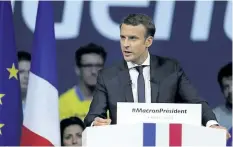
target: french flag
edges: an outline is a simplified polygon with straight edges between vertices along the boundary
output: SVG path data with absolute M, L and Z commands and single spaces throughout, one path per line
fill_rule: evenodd
M 166 147 L 177 146 L 175 147 L 182 146 L 200 146 L 207 145 L 224 146 L 225 142 L 225 132 L 221 130 L 207 128 L 205 127 L 194 126 L 181 124 L 158 124 L 147 123 L 143 124 L 143 146 L 147 146 L 154 147 L 156 146 L 161 147 Z M 218 132 L 220 134 L 215 134 Z
M 38 4 L 36 23 L 34 35 L 32 57 L 31 70 L 30 72 L 28 90 L 26 100 L 26 104 L 22 131 L 21 142 L 21 146 L 60 146 L 60 125 L 59 120 L 58 97 L 57 83 L 56 56 L 56 46 L 54 30 L 53 8 L 51 2 L 47 1 L 39 1 Z
M 143 124 L 143 146 L 182 146 L 182 124 L 155 124 L 145 123 L 147 124 Z M 158 134 L 160 135 L 157 135 Z

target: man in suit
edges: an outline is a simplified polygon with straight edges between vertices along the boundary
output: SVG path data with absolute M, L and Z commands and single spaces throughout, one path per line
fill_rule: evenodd
M 214 114 L 205 101 L 199 98 L 197 92 L 191 84 L 184 72 L 176 60 L 153 55 L 149 54 L 148 48 L 151 46 L 156 29 L 151 18 L 143 14 L 129 14 L 123 21 L 120 26 L 120 42 L 124 60 L 120 63 L 104 69 L 100 71 L 97 79 L 97 83 L 92 102 L 88 113 L 84 121 L 87 126 L 98 126 L 103 125 L 116 124 L 116 120 L 117 102 L 130 102 L 153 103 L 174 103 L 178 102 L 189 103 L 198 103 L 202 104 L 202 124 L 205 126 L 218 128 L 227 130 L 225 128 L 218 125 Z M 106 113 L 109 109 L 110 119 L 107 119 Z

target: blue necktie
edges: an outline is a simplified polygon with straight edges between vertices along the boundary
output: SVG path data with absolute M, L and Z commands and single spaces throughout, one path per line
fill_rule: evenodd
M 145 83 L 143 75 L 143 67 L 145 66 L 137 66 L 136 68 L 139 73 L 139 74 L 137 82 L 137 86 L 138 98 L 138 102 L 141 103 L 145 103 Z

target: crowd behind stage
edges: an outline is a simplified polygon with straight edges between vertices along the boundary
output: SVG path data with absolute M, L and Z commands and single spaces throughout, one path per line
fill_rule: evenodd
M 43 2 L 36 3 L 24 1 L 8 1 L 0 2 L 0 89 L 0 145 L 18 145 L 20 140 L 22 146 L 35 144 L 42 141 L 33 140 L 31 136 L 43 138 L 52 137 L 46 140 L 46 145 L 59 143 L 63 146 L 82 146 L 82 133 L 89 126 L 95 126 L 115 124 L 117 116 L 116 112 L 117 102 L 121 101 L 148 103 L 174 103 L 181 102 L 202 104 L 202 125 L 210 128 L 226 130 L 227 145 L 232 145 L 232 123 L 232 39 L 231 2 L 205 2 L 145 1 L 130 3 L 123 3 L 119 1 L 111 2 L 79 1 Z M 23 112 L 23 127 L 17 122 L 21 120 L 21 99 Z M 15 69 L 16 61 L 11 55 L 15 55 L 17 49 L 18 65 Z M 59 104 L 59 119 L 57 108 L 57 100 Z M 35 118 L 38 116 L 48 116 L 45 118 Z M 8 62 L 12 65 L 12 69 L 8 67 Z M 20 81 L 20 93 L 18 85 L 14 87 Z M 111 64 L 117 60 L 119 64 Z M 127 17 L 120 21 L 123 15 Z M 124 62 L 118 61 L 124 57 Z M 40 115 L 36 112 L 44 112 Z M 14 99 L 16 103 L 12 106 Z M 52 121 L 47 122 L 50 117 Z M 43 122 L 47 123 L 45 128 Z M 45 100 L 39 104 L 40 100 Z M 44 115 L 49 113 L 53 115 Z
M 98 71 L 103 68 L 106 60 L 107 54 L 104 48 L 96 43 L 90 43 L 85 45 L 78 48 L 74 56 L 74 61 L 76 64 L 74 71 L 76 74 L 79 82 L 68 90 L 60 95 L 59 102 L 60 119 L 61 137 L 61 145 L 65 146 L 69 146 L 73 145 L 78 146 L 82 144 L 82 133 L 86 126 L 84 124 L 84 119 L 88 112 L 90 104 L 92 100 L 95 87 L 97 79 Z M 232 63 L 228 63 L 230 64 L 224 65 L 219 70 L 218 77 L 215 78 L 218 82 L 225 100 L 225 103 L 223 103 L 213 109 L 219 123 L 220 124 L 225 127 L 232 133 Z M 27 88 L 30 67 L 31 61 L 31 57 L 30 53 L 23 51 L 18 51 L 18 63 L 20 79 L 22 102 L 22 103 L 25 108 L 25 103 Z

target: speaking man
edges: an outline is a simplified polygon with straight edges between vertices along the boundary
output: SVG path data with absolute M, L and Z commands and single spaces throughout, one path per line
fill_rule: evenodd
M 99 126 L 103 125 L 116 124 L 116 120 L 117 102 L 162 103 L 174 103 L 178 102 L 189 103 L 197 103 L 202 104 L 202 123 L 204 126 L 226 130 L 226 128 L 218 125 L 216 118 L 210 107 L 208 106 L 207 102 L 201 99 L 195 89 L 191 84 L 184 72 L 176 60 L 162 57 L 150 54 L 148 49 L 152 45 L 153 39 L 156 29 L 151 18 L 143 14 L 129 14 L 120 25 L 120 43 L 124 61 L 120 62 L 120 63 L 104 69 L 100 71 L 97 79 L 97 83 L 92 102 L 88 113 L 84 121 L 87 126 Z M 110 119 L 107 119 L 107 111 L 109 109 Z M 227 131 L 227 139 L 230 135 Z

